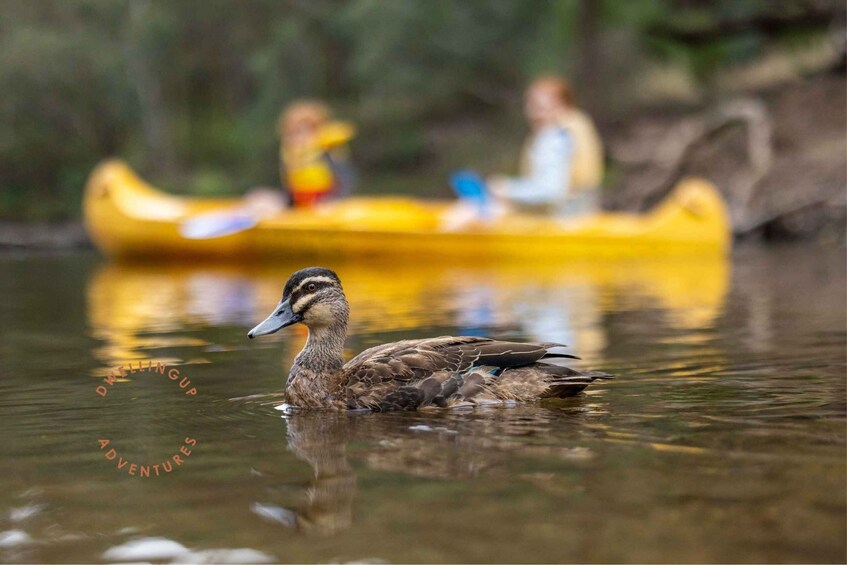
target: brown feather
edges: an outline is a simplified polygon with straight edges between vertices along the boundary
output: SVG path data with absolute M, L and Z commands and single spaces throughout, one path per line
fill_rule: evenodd
M 429 405 L 448 406 L 458 401 L 472 399 L 484 392 L 495 398 L 528 401 L 548 397 L 568 396 L 578 393 L 598 378 L 609 378 L 604 374 L 579 372 L 561 365 L 569 355 L 564 353 L 560 344 L 539 344 L 498 341 L 489 338 L 444 336 L 436 338 L 402 341 L 374 347 L 359 354 L 343 367 L 343 387 L 349 392 L 346 396 L 350 407 L 377 407 L 381 410 L 418 408 Z M 478 369 L 469 372 L 473 367 L 483 367 L 492 373 L 487 379 Z M 412 393 L 409 388 L 418 389 L 420 394 Z

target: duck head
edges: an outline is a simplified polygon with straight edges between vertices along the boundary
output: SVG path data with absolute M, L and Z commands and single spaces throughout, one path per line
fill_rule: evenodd
M 311 267 L 295 272 L 286 283 L 281 300 L 266 319 L 248 332 L 248 337 L 253 338 L 274 333 L 285 327 L 298 323 L 304 323 L 311 331 L 338 325 L 346 326 L 349 315 L 349 307 L 338 276 L 331 270 L 319 267 Z

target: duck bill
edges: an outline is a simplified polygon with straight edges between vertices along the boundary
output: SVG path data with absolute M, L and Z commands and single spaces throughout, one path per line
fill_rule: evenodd
M 272 334 L 286 327 L 294 324 L 302 320 L 302 316 L 293 312 L 290 305 L 289 300 L 284 300 L 277 305 L 272 314 L 254 328 L 248 332 L 248 337 L 251 338 Z

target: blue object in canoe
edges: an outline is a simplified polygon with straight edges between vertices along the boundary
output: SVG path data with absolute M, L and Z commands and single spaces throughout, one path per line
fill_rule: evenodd
M 457 196 L 463 199 L 478 201 L 486 201 L 488 198 L 485 182 L 478 174 L 472 171 L 464 170 L 453 173 L 450 177 L 450 184 Z
M 469 170 L 462 170 L 454 173 L 449 177 L 450 184 L 456 195 L 461 199 L 475 203 L 481 217 L 488 217 L 490 199 L 484 179 L 478 174 Z

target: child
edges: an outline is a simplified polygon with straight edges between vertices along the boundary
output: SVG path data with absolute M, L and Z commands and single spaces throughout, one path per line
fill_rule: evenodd
M 326 105 L 318 101 L 302 100 L 290 104 L 280 116 L 278 128 L 281 139 L 280 156 L 280 174 L 282 183 L 295 207 L 309 207 L 318 203 L 347 196 L 353 191 L 354 173 L 346 153 L 345 146 L 354 135 L 354 129 L 350 124 L 330 121 L 330 112 Z

